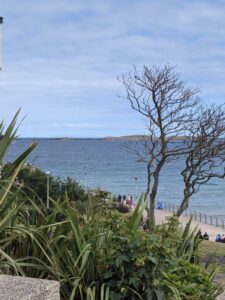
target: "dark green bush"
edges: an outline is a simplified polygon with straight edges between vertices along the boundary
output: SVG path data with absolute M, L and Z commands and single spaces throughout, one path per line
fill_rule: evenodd
M 41 200 L 44 204 L 46 201 L 47 181 L 47 177 L 46 173 L 39 169 L 31 166 L 25 165 L 20 170 L 16 179 L 16 183 L 17 182 L 21 184 L 20 190 L 22 199 L 25 195 L 30 198 L 34 199 L 39 204 Z M 49 183 L 50 188 L 49 189 L 49 194 L 50 198 L 63 200 L 66 192 L 70 201 L 83 201 L 87 199 L 87 196 L 85 195 L 85 191 L 80 184 L 71 178 L 68 177 L 66 180 L 62 181 L 58 178 L 50 176 Z M 4 179 L 4 175 L 7 175 L 7 172 L 11 165 L 10 162 L 4 166 L 2 173 Z

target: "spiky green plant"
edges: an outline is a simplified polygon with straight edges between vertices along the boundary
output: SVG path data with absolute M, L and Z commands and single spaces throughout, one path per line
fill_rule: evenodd
M 12 229 L 8 230 L 9 226 L 18 225 L 19 216 L 20 208 L 25 204 L 25 199 L 19 203 L 17 203 L 17 197 L 20 187 L 18 187 L 17 191 L 11 196 L 11 190 L 14 184 L 19 171 L 23 165 L 26 158 L 36 146 L 36 144 L 32 143 L 11 165 L 7 173 L 3 177 L 1 173 L 0 184 L 0 246 L 1 244 L 0 253 L 0 268 L 1 272 L 7 272 L 5 273 L 15 272 L 16 274 L 23 273 L 16 261 L 10 257 L 10 252 L 8 248 L 12 238 Z M 18 128 L 17 123 L 20 110 L 15 114 L 13 119 L 6 129 L 3 122 L 0 123 L 0 165 L 1 171 L 4 164 L 4 158 L 6 154 L 8 149 L 16 137 L 17 132 Z

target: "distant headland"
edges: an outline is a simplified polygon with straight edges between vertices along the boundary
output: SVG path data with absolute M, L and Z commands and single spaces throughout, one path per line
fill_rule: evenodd
M 148 140 L 150 136 L 146 135 L 140 135 L 136 134 L 138 135 L 134 135 L 116 136 L 96 137 L 19 137 L 18 140 L 30 139 L 37 140 L 61 140 L 65 141 L 70 140 L 107 140 L 111 141 L 118 140 L 124 140 L 133 141 Z M 184 136 L 175 136 L 177 137 L 172 137 L 172 140 L 184 140 L 188 138 Z

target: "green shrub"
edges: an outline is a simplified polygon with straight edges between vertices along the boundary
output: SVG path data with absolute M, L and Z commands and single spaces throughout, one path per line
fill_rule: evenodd
M 47 180 L 47 176 L 45 172 L 35 167 L 30 166 L 26 165 L 23 165 L 19 172 L 17 176 L 17 180 L 21 185 L 20 189 L 21 193 L 21 198 L 24 198 L 24 195 L 35 200 L 36 203 L 41 204 L 39 202 L 46 203 Z M 66 192 L 70 201 L 83 201 L 87 200 L 87 196 L 85 195 L 85 191 L 80 184 L 73 179 L 68 177 L 66 180 L 62 181 L 58 178 L 50 176 L 49 183 L 49 196 L 54 199 L 58 199 L 63 200 Z M 11 162 L 4 165 L 2 172 L 3 177 L 7 176 L 7 172 L 11 166 Z
M 151 300 L 190 299 L 194 300 L 203 299 L 214 300 L 221 291 L 221 287 L 213 282 L 215 270 L 201 263 L 198 254 L 199 239 L 197 229 L 191 230 L 191 221 L 187 224 L 185 230 L 180 229 L 177 218 L 172 218 L 164 225 L 152 228 L 145 233 L 139 226 L 146 203 L 141 206 L 141 198 L 134 212 L 128 216 L 120 213 L 115 210 L 109 210 L 98 194 L 94 197 L 85 195 L 85 204 L 82 200 L 83 191 L 77 193 L 79 187 L 75 182 L 68 180 L 66 190 L 62 197 L 51 198 L 51 211 L 47 212 L 44 205 L 37 205 L 33 198 L 33 192 L 23 191 L 24 186 L 14 186 L 16 177 L 23 176 L 19 179 L 36 185 L 36 193 L 44 197 L 45 187 L 40 184 L 47 180 L 40 171 L 36 171 L 36 182 L 32 181 L 34 177 L 27 169 L 21 169 L 27 156 L 36 145 L 31 145 L 21 156 L 6 169 L 0 182 L 0 273 L 60 280 L 61 287 L 61 295 L 63 299 L 94 300 L 144 299 Z M 16 116 L 0 141 L 0 162 L 2 162 L 6 151 L 15 135 L 14 128 L 16 120 Z M 0 124 L 0 136 L 3 130 Z

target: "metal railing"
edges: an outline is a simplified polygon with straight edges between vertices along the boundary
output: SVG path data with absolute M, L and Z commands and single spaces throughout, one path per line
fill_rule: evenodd
M 224 230 L 225 226 L 225 219 L 214 216 L 209 215 L 199 212 L 198 212 L 194 210 L 188 209 L 184 211 L 182 215 L 184 216 L 188 216 L 193 218 L 193 220 L 199 221 L 204 223 L 210 225 L 223 228 Z M 165 210 L 175 213 L 178 211 L 179 206 L 168 202 L 164 202 L 163 200 L 162 205 L 162 209 Z

